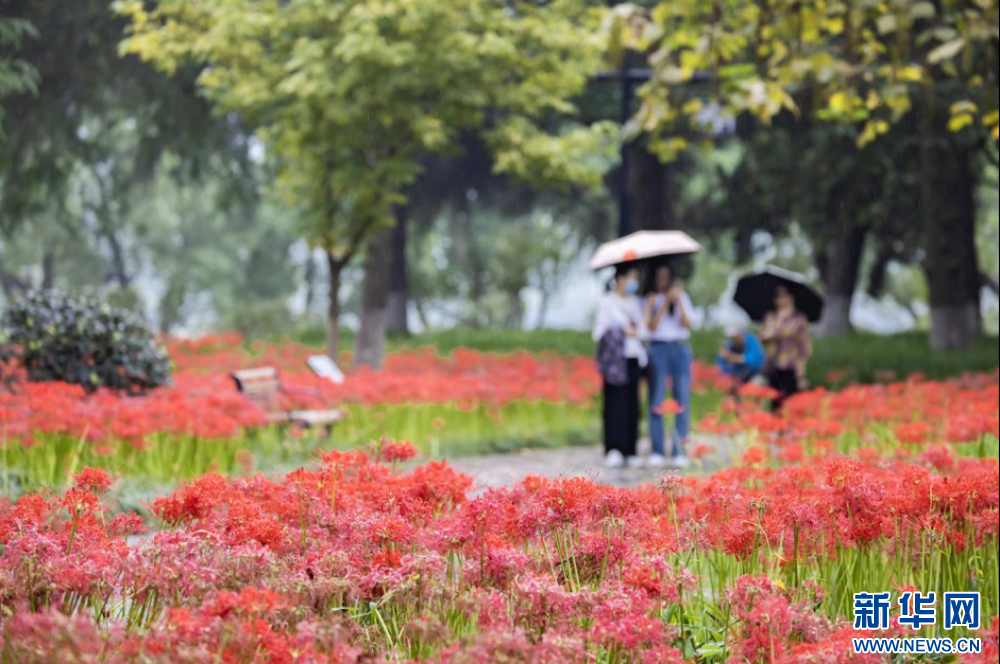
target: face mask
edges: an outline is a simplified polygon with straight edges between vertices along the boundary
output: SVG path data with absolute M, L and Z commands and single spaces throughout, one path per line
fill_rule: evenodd
M 637 294 L 639 289 L 639 285 L 638 281 L 634 280 L 630 280 L 626 282 L 624 289 L 626 294 L 633 295 Z

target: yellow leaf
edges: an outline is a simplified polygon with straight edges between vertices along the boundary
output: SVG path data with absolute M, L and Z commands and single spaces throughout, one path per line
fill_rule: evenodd
M 991 134 L 994 139 L 1000 139 L 1000 125 L 998 125 L 994 127 L 992 131 Z
M 883 120 L 871 120 L 866 123 L 863 131 L 857 142 L 859 148 L 862 148 L 876 140 L 880 136 L 886 134 L 889 130 L 889 123 Z
M 987 126 L 991 126 L 996 125 L 1000 122 L 1000 111 L 994 111 L 988 115 L 984 118 L 984 122 Z
M 978 105 L 973 102 L 966 100 L 952 104 L 950 108 L 951 115 L 970 114 L 974 114 L 978 112 Z
M 696 114 L 702 110 L 703 105 L 700 99 L 692 99 L 684 104 L 682 108 L 683 112 L 688 115 L 692 115 Z
M 850 99 L 846 93 L 842 92 L 836 92 L 831 96 L 828 104 L 831 110 L 841 113 L 845 113 L 849 111 L 851 107 Z
M 967 127 L 973 124 L 974 120 L 973 116 L 968 114 L 959 114 L 961 115 L 956 115 L 951 118 L 948 125 L 950 131 L 954 132 L 958 132 Z
M 869 111 L 874 110 L 880 106 L 882 102 L 881 98 L 875 90 L 870 90 L 866 102 L 866 107 Z
M 919 82 L 923 77 L 923 71 L 921 67 L 915 65 L 911 65 L 901 69 L 897 74 L 898 80 L 909 82 Z
M 842 33 L 844 28 L 844 19 L 837 17 L 839 18 L 830 18 L 822 20 L 822 28 L 832 35 L 838 35 Z

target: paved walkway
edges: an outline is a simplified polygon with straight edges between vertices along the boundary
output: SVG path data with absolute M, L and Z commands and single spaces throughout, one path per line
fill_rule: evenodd
M 565 447 L 552 450 L 524 450 L 512 453 L 449 459 L 449 463 L 458 470 L 474 477 L 478 489 L 499 486 L 509 486 L 531 475 L 554 477 L 573 477 L 580 476 L 590 478 L 596 482 L 616 486 L 633 486 L 643 483 L 657 481 L 660 476 L 673 471 L 669 468 L 657 469 L 617 469 L 611 470 L 603 468 L 603 451 L 600 446 Z M 729 438 L 697 435 L 691 444 L 691 449 L 699 445 L 707 445 L 713 448 L 712 452 L 683 471 L 676 471 L 686 475 L 711 473 L 732 464 L 732 458 L 735 453 L 735 441 Z M 649 441 L 644 439 L 640 444 L 640 455 L 648 455 Z

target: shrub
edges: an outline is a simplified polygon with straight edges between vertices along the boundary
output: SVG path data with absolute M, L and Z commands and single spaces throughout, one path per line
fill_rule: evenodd
M 91 391 L 101 387 L 135 393 L 167 383 L 170 377 L 170 362 L 165 350 L 157 343 L 152 333 L 135 314 L 87 299 L 70 297 L 49 291 L 32 293 L 8 308 L 0 322 L 0 346 L 4 347 L 3 355 L 18 362 L 31 382 L 61 381 L 80 385 Z

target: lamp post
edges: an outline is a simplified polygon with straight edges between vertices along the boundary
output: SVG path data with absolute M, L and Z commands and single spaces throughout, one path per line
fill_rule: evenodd
M 621 85 L 620 114 L 620 123 L 623 128 L 632 115 L 632 102 L 635 85 L 649 80 L 653 70 L 630 68 L 624 65 L 621 69 L 615 71 L 601 72 L 596 75 L 596 81 L 618 81 Z M 620 151 L 621 160 L 618 177 L 619 181 L 619 215 L 618 236 L 622 237 L 632 232 L 630 213 L 630 207 L 628 186 L 629 172 L 629 144 L 622 139 Z

